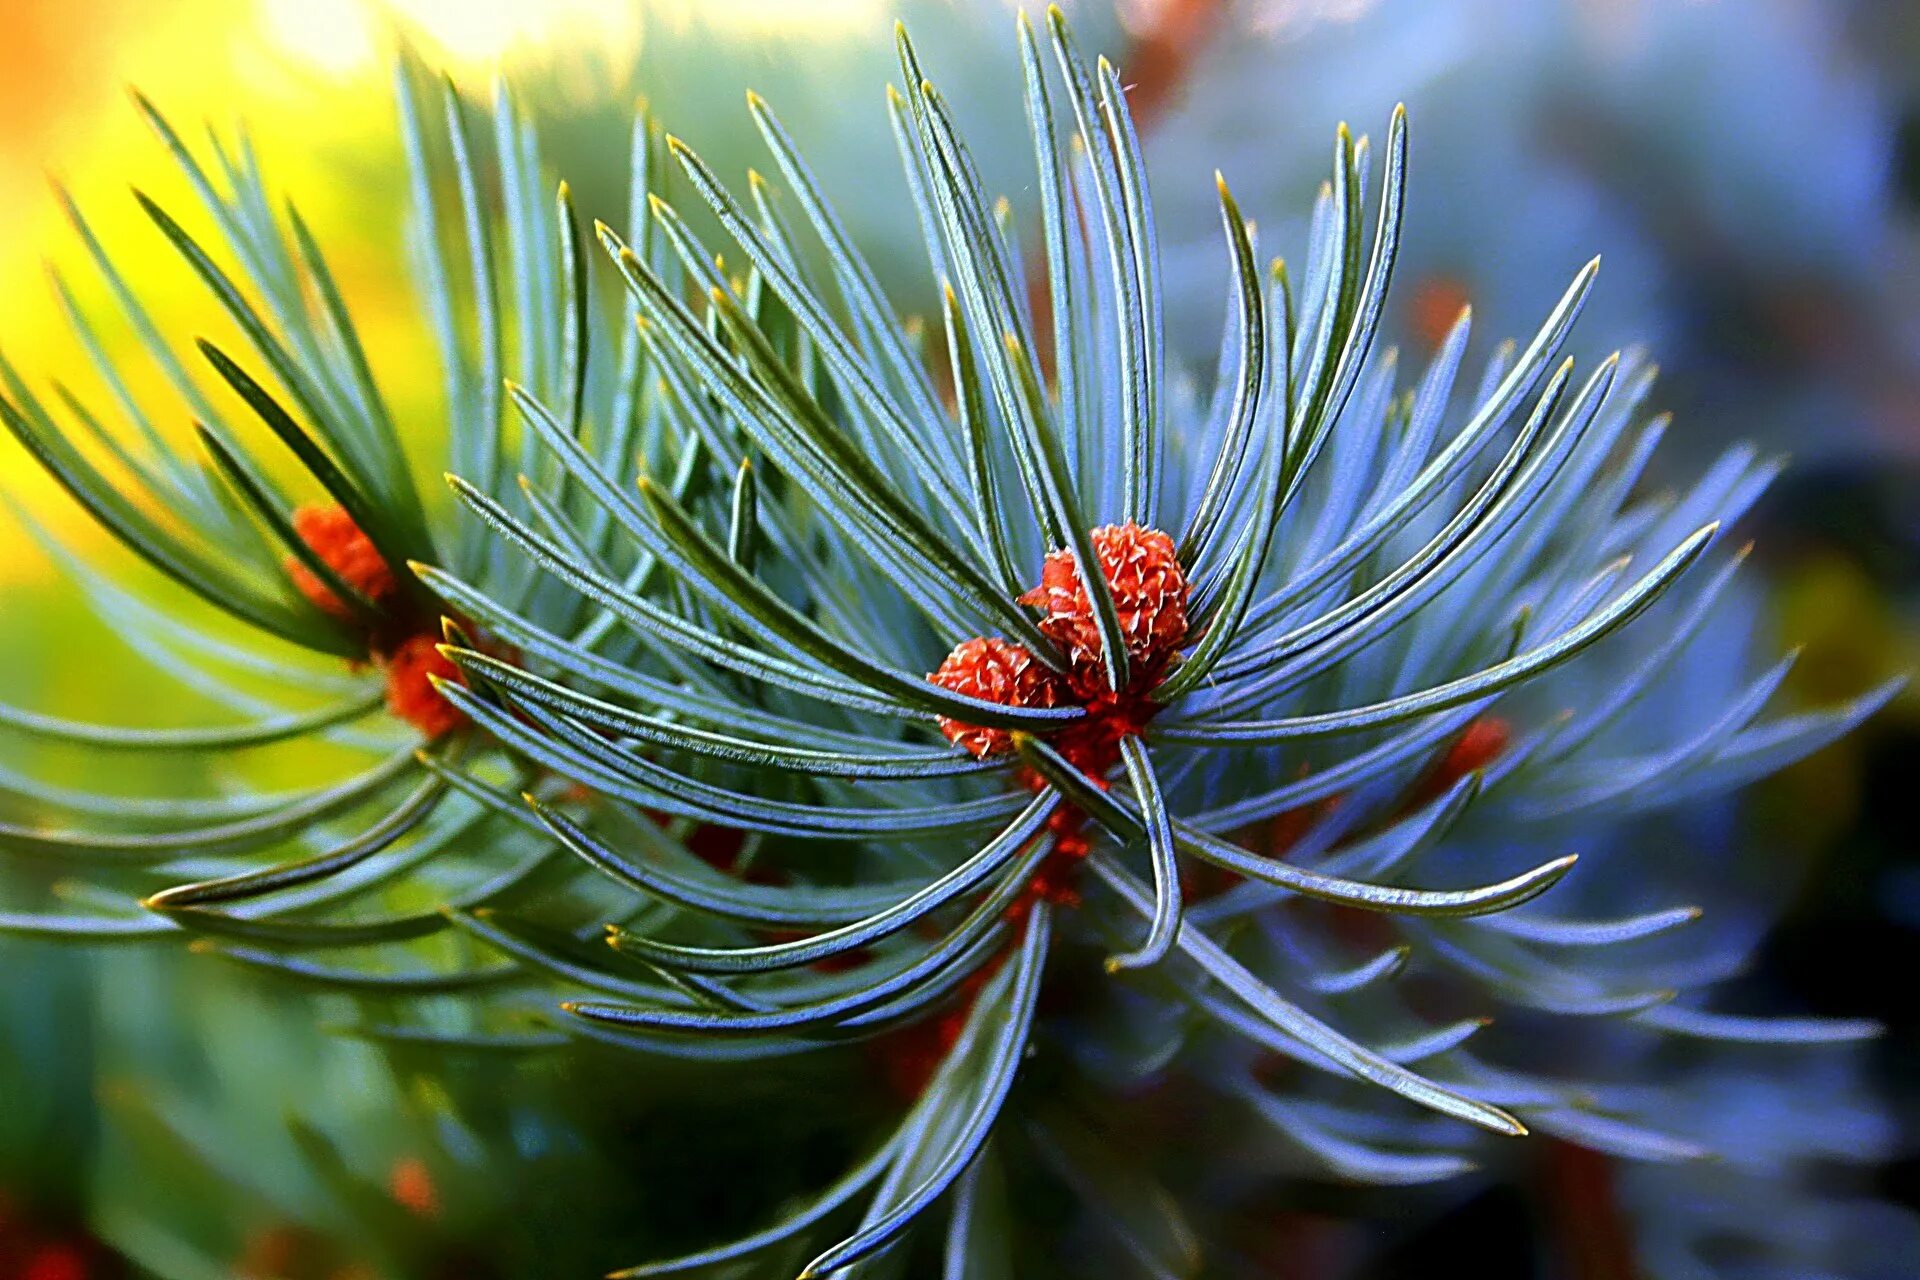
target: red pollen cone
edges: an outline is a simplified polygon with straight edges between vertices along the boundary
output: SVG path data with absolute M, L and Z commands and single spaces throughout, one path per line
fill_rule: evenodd
M 931 682 L 952 692 L 1003 705 L 1036 708 L 1054 707 L 1067 700 L 1067 692 L 1056 674 L 1037 661 L 1025 647 L 997 638 L 973 638 L 956 647 L 929 678 Z M 1011 737 L 1006 730 L 973 726 L 943 716 L 938 724 L 947 738 L 979 757 L 1004 753 L 1012 748 Z
M 386 700 L 391 713 L 412 725 L 430 740 L 440 737 L 465 723 L 465 716 L 434 687 L 431 677 L 459 681 L 459 671 L 453 662 L 439 651 L 439 638 L 431 632 L 422 632 L 408 637 L 390 651 L 378 657 L 379 663 L 386 676 Z
M 377 605 L 392 598 L 398 588 L 390 568 L 372 542 L 343 509 L 336 505 L 307 505 L 294 510 L 291 519 L 295 531 L 315 556 L 346 584 Z M 342 620 L 352 618 L 351 610 L 326 584 L 295 557 L 287 557 L 284 566 L 298 590 L 320 609 Z
M 1189 586 L 1171 538 L 1166 533 L 1130 523 L 1093 529 L 1090 539 L 1113 598 L 1130 659 L 1149 669 L 1161 669 L 1186 638 Z M 1077 669 L 1096 667 L 1102 658 L 1102 646 L 1091 603 L 1070 551 L 1055 550 L 1046 557 L 1040 585 L 1020 598 L 1021 602 L 1046 610 L 1037 627 L 1065 650 Z

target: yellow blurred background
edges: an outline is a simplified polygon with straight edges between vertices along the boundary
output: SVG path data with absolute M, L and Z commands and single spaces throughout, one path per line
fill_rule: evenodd
M 477 92 L 511 59 L 562 69 L 575 54 L 603 68 L 631 65 L 649 39 L 742 37 L 767 49 L 797 38 L 822 46 L 851 33 L 884 38 L 886 0 L 90 0 L 83 15 L 63 0 L 8 0 L 0 9 L 0 288 L 8 302 L 0 323 L 0 347 L 37 389 L 58 378 L 86 394 L 91 380 L 46 274 L 54 267 L 114 342 L 115 318 L 55 195 L 55 182 L 67 188 L 173 340 L 218 323 L 213 306 L 131 199 L 129 186 L 150 192 L 191 227 L 198 212 L 178 170 L 128 100 L 134 86 L 156 103 L 193 147 L 205 149 L 203 122 L 229 138 L 243 117 L 277 194 L 297 193 L 302 215 L 324 243 L 384 378 L 426 361 L 422 328 L 409 309 L 400 233 L 399 148 L 389 83 L 392 54 L 402 38 Z M 102 546 L 102 536 L 9 441 L 0 450 L 12 490 L 83 551 Z M 47 564 L 6 518 L 0 516 L 0 586 L 46 578 Z M 135 393 L 159 390 L 156 375 L 137 360 L 126 371 Z M 404 384 L 396 397 L 432 394 L 431 377 Z

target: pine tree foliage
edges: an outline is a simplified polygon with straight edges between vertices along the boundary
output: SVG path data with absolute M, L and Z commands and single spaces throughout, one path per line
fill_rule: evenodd
M 142 204 L 245 334 L 244 354 L 201 343 L 211 383 L 155 331 L 122 267 L 73 213 L 128 323 L 180 398 L 162 408 L 135 399 L 88 317 L 73 315 L 124 430 L 60 387 L 55 408 L 4 365 L 6 424 L 98 522 L 207 610 L 66 554 L 96 611 L 144 661 L 243 720 L 182 730 L 80 723 L 21 707 L 0 708 L 8 732 L 94 753 L 183 752 L 208 759 L 208 794 L 159 800 L 10 778 L 0 848 L 62 869 L 65 909 L 6 915 L 9 931 L 97 940 L 178 935 L 233 961 L 364 1002 L 360 1034 L 411 1044 L 535 1050 L 584 1038 L 716 1065 L 828 1052 L 900 1090 L 899 1118 L 838 1181 L 753 1235 L 624 1273 L 656 1276 L 744 1258 L 772 1273 L 844 1274 L 937 1220 L 949 1276 L 995 1275 L 1015 1160 L 1055 1173 L 1153 1274 L 1198 1274 L 1202 1246 L 1157 1178 L 1158 1155 L 1108 1151 L 1080 1116 L 1176 1073 L 1331 1177 L 1399 1185 L 1456 1176 L 1530 1129 L 1624 1158 L 1686 1162 L 1712 1153 L 1664 1126 L 1660 1092 L 1533 1066 L 1505 1023 L 1575 1043 L 1839 1041 L 1870 1027 L 1719 1013 L 1720 949 L 1686 942 L 1700 910 L 1631 858 L 1603 836 L 1776 769 L 1858 724 L 1891 690 L 1818 713 L 1768 714 L 1791 657 L 1733 678 L 1704 707 L 1682 677 L 1744 559 L 1724 538 L 1777 468 L 1737 448 L 1683 491 L 1652 492 L 1642 479 L 1665 422 L 1645 415 L 1653 370 L 1632 355 L 1579 371 L 1563 353 L 1597 270 L 1580 269 L 1533 336 L 1469 360 L 1469 315 L 1417 372 L 1379 339 L 1409 178 L 1407 122 L 1396 115 L 1380 148 L 1340 130 L 1301 268 L 1267 263 L 1224 178 L 1217 193 L 1232 283 L 1216 369 L 1193 375 L 1170 364 L 1149 185 L 1117 70 L 1083 58 L 1059 14 L 1018 30 L 1041 216 L 1037 242 L 980 188 L 966 144 L 903 31 L 891 122 L 926 243 L 937 323 L 903 322 L 768 103 L 749 101 L 777 173 L 733 192 L 688 148 L 636 123 L 627 229 L 597 228 L 633 323 L 613 323 L 565 188 L 550 202 L 536 142 L 504 90 L 481 112 L 409 65 L 400 78 L 422 303 L 441 352 L 453 508 L 423 498 L 417 433 L 394 421 L 320 250 L 291 206 L 277 213 L 245 142 L 206 168 L 155 113 L 219 233 L 203 242 L 152 200 Z M 231 758 L 285 749 L 352 761 L 340 777 L 290 793 L 252 785 Z M 200 460 L 164 434 L 182 404 L 194 417 Z M 299 465 L 293 483 L 268 463 L 267 440 Z
M 436 471 L 454 467 L 501 495 L 548 464 L 511 429 L 502 382 L 507 371 L 574 417 L 606 424 L 608 457 L 628 457 L 638 440 L 637 339 L 607 367 L 588 375 L 589 298 L 577 224 L 565 190 L 549 195 L 534 136 L 503 86 L 489 112 L 477 112 L 409 60 L 398 81 L 416 205 L 409 232 L 445 386 L 446 431 L 402 430 L 374 378 L 367 351 L 320 248 L 291 202 L 278 214 L 250 145 L 213 140 L 210 171 L 151 104 L 139 104 L 184 171 L 219 236 L 216 249 L 143 193 L 139 203 L 228 314 L 250 348 L 243 357 L 201 338 L 190 356 L 160 335 L 123 264 L 69 200 L 65 206 L 125 325 L 112 335 L 73 305 L 73 324 L 127 430 L 117 432 L 71 390 L 53 388 L 64 418 L 4 363 L 6 425 L 76 500 L 134 554 L 186 592 L 154 594 L 151 576 L 122 575 L 82 561 L 23 511 L 29 530 L 73 576 L 104 623 L 144 662 L 229 718 L 219 725 L 155 729 L 77 722 L 23 707 L 0 707 L 0 720 L 24 742 L 115 757 L 155 752 L 204 760 L 212 794 L 158 799 L 8 780 L 31 820 L 0 826 L 0 840 L 11 852 L 89 874 L 63 885 L 76 910 L 7 920 L 14 931 L 100 939 L 203 933 L 258 946 L 343 946 L 424 937 L 446 928 L 440 906 L 477 905 L 536 876 L 553 859 L 492 812 L 458 794 L 444 775 L 476 745 L 427 678 L 455 670 L 434 648 L 455 608 L 420 583 L 412 562 L 448 564 L 570 638 L 573 608 L 473 522 L 426 502 L 412 449 L 445 443 Z M 334 766 L 340 775 L 290 792 L 249 784 L 250 763 L 264 756 Z M 179 401 L 149 406 L 129 393 L 130 373 L 109 357 L 131 338 Z M 366 910 L 397 881 L 429 886 L 406 912 Z M 184 453 L 166 430 L 184 407 L 200 453 Z M 644 190 L 651 133 L 637 126 L 635 172 Z M 627 656 L 617 636 L 603 646 L 611 662 Z

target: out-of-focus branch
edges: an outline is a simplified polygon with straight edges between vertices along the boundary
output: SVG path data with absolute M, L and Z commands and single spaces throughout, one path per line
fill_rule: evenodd
M 1124 62 L 1129 101 L 1136 123 L 1143 131 L 1152 129 L 1162 111 L 1176 99 L 1187 79 L 1195 59 L 1226 14 L 1226 0 L 1142 0 L 1128 23 L 1132 42 Z

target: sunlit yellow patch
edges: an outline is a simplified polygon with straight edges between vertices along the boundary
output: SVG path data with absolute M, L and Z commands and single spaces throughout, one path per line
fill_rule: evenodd
M 837 34 L 868 33 L 893 10 L 886 0 L 726 0 L 720 4 L 706 0 L 656 0 L 645 6 L 652 17 L 688 26 L 696 21 L 713 29 L 758 33 L 795 33 L 825 39 Z
M 347 73 L 382 62 L 393 28 L 431 47 L 439 59 L 457 68 L 498 63 L 515 52 L 575 44 L 602 52 L 632 50 L 650 29 L 673 31 L 695 27 L 746 35 L 802 34 L 815 41 L 872 30 L 888 13 L 887 0 L 644 0 L 637 4 L 630 0 L 260 0 L 261 26 L 268 39 L 289 56 L 331 73 Z
M 0 5 L 0 46 L 10 55 L 0 86 L 0 287 L 9 304 L 0 322 L 0 348 L 42 396 L 57 378 L 112 421 L 114 410 L 70 333 L 44 277 L 49 261 L 66 276 L 129 387 L 155 412 L 160 431 L 193 452 L 187 417 L 157 368 L 144 357 L 60 214 L 44 176 L 50 171 L 70 188 L 96 231 L 127 271 L 158 327 L 182 346 L 199 333 L 240 351 L 246 344 L 129 198 L 128 185 L 148 191 L 197 235 L 210 230 L 194 195 L 126 99 L 126 86 L 139 85 L 204 157 L 206 121 L 225 133 L 245 118 L 276 196 L 296 195 L 353 307 L 380 378 L 404 424 L 426 431 L 438 421 L 440 387 L 400 253 L 401 179 L 388 75 L 397 34 L 471 86 L 520 59 L 584 49 L 615 66 L 638 55 L 644 42 L 715 35 L 749 44 L 774 40 L 832 44 L 885 31 L 892 0 L 167 0 L 96 0 L 87 23 L 74 25 L 68 0 L 5 0 Z M 6 439 L 0 438 L 9 491 L 84 556 L 102 551 L 109 539 Z M 4 513 L 0 513 L 0 585 L 46 576 L 47 567 Z
M 379 40 L 371 12 L 361 0 L 261 0 L 262 31 L 272 42 L 290 54 L 330 72 L 347 72 L 373 62 L 379 54 Z

